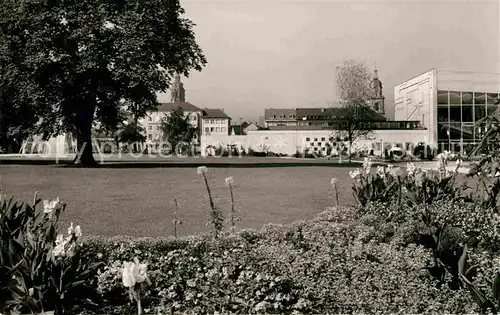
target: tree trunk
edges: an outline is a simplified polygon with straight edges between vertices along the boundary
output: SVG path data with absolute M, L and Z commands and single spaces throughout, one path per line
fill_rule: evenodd
M 76 121 L 75 121 L 77 144 L 77 151 L 75 159 L 73 160 L 73 164 L 80 165 L 84 167 L 89 166 L 97 166 L 98 164 L 95 160 L 93 155 L 92 142 L 92 123 L 95 110 L 95 106 L 88 103 L 83 103 L 85 104 L 80 104 L 78 109 L 76 113 Z
M 350 139 L 349 141 L 348 150 L 349 163 L 352 163 L 352 159 L 351 154 L 352 143 Z

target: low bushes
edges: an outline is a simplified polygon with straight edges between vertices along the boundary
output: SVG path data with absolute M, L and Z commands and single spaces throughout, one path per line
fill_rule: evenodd
M 405 247 L 422 246 L 432 253 L 432 261 L 427 268 L 442 290 L 468 290 L 482 313 L 496 313 L 500 312 L 500 218 L 497 198 L 500 188 L 499 163 L 484 159 L 482 165 L 471 172 L 479 175 L 479 184 L 474 192 L 470 192 L 467 186 L 460 186 L 456 180 L 461 161 L 457 160 L 455 171 L 447 171 L 448 154 L 438 154 L 437 170 L 425 171 L 409 163 L 406 170 L 392 167 L 386 168 L 378 168 L 376 174 L 371 174 L 371 162 L 367 159 L 362 168 L 351 172 L 351 176 L 354 180 L 352 189 L 360 204 L 358 212 L 363 216 L 363 222 L 380 232 L 383 241 L 397 244 Z
M 119 314 L 134 313 L 134 304 L 128 302 L 128 294 L 121 281 L 122 262 L 135 258 L 148 263 L 148 272 L 151 283 L 143 297 L 142 305 L 146 313 L 164 313 L 174 311 L 193 313 L 289 313 L 293 311 L 308 313 L 373 313 L 377 312 L 400 313 L 466 312 L 474 310 L 474 304 L 466 293 L 459 291 L 443 291 L 437 288 L 424 269 L 433 257 L 426 249 L 415 245 L 403 247 L 393 242 L 382 243 L 383 235 L 373 227 L 362 223 L 354 211 L 348 208 L 332 208 L 311 221 L 299 222 L 287 226 L 268 225 L 257 231 L 249 230 L 231 236 L 227 235 L 218 241 L 206 236 L 172 239 L 89 238 L 84 241 L 84 247 L 90 258 L 105 262 L 106 267 L 98 273 L 98 290 L 105 302 L 100 312 Z

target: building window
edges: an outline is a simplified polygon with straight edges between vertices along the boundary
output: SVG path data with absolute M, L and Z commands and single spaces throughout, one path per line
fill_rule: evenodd
M 161 129 L 161 126 L 158 125 L 156 129 L 159 130 Z
M 437 101 L 438 106 L 443 105 L 447 106 L 448 104 L 448 91 L 438 91 L 438 103 Z
M 148 134 L 148 140 L 152 140 L 152 134 Z
M 218 118 L 216 121 L 216 124 L 220 124 L 220 120 Z
M 148 116 L 148 121 L 152 122 L 150 121 L 152 121 L 152 117 L 150 116 Z
M 448 106 L 444 107 L 441 107 L 437 109 L 438 118 L 438 122 L 448 122 L 449 110 Z
M 310 141 L 310 137 L 308 137 L 307 136 L 306 141 Z
M 472 122 L 474 121 L 473 116 L 473 106 L 465 105 L 463 105 L 462 108 L 462 122 Z
M 461 120 L 461 107 L 456 105 L 452 106 L 450 104 L 450 113 L 449 117 L 450 121 L 460 122 Z
M 317 142 L 318 140 L 318 138 L 314 138 L 314 141 Z
M 205 132 L 208 133 L 210 129 L 208 128 L 210 127 L 205 127 Z
M 226 130 L 226 128 L 225 127 L 221 127 L 221 132 L 225 132 Z
M 326 147 L 322 147 L 321 150 L 324 151 L 326 150 Z
M 212 133 L 214 131 L 214 127 L 211 127 L 210 130 Z
M 211 119 L 210 122 L 212 124 L 214 124 L 214 119 Z
M 450 105 L 460 105 L 461 103 L 461 92 L 457 91 L 450 91 L 449 94 L 449 101 Z
M 322 141 L 324 142 L 325 141 L 325 137 L 322 137 L 321 140 Z
M 462 92 L 462 104 L 472 105 L 473 103 L 474 98 L 473 96 L 473 92 Z
M 482 106 L 477 106 L 474 108 L 475 120 L 476 121 L 477 121 L 485 117 L 486 117 L 486 107 Z
M 490 105 L 494 105 L 498 102 L 499 98 L 499 97 L 497 93 L 488 93 L 487 96 L 487 104 Z
M 475 92 L 474 95 L 474 104 L 478 105 L 482 105 L 486 104 L 486 93 L 481 93 Z
M 148 129 L 151 130 L 152 130 L 152 126 L 150 125 Z
M 220 127 L 216 127 L 216 132 L 220 132 Z

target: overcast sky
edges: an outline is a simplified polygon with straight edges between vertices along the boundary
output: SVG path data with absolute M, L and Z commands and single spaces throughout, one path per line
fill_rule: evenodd
M 183 78 L 186 91 L 186 100 L 199 107 L 222 108 L 236 121 L 241 117 L 255 120 L 264 113 L 264 108 L 285 108 L 325 106 L 328 100 L 335 99 L 335 67 L 344 60 L 353 58 L 362 60 L 372 69 L 376 63 L 387 100 L 386 108 L 389 118 L 393 118 L 393 88 L 397 84 L 432 68 L 484 72 L 500 72 L 500 6 L 498 0 L 482 1 L 350 1 L 325 0 L 321 1 L 279 1 L 275 0 L 247 1 L 199 1 L 181 0 L 187 15 L 196 25 L 195 30 L 198 43 L 205 52 L 208 63 L 202 72 L 193 72 L 189 78 Z M 160 101 L 168 101 L 170 96 L 160 95 Z

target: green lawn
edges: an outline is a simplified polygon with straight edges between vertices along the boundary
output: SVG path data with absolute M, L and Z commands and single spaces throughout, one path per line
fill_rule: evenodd
M 39 190 L 39 196 L 45 199 L 51 199 L 58 196 L 69 205 L 62 219 L 63 228 L 70 222 L 81 225 L 85 234 L 101 235 L 162 236 L 173 234 L 172 222 L 174 210 L 173 198 L 177 198 L 179 205 L 179 218 L 184 223 L 180 227 L 180 235 L 203 233 L 208 231 L 206 224 L 208 216 L 208 198 L 202 179 L 196 172 L 196 168 L 104 168 L 84 169 L 55 166 L 11 165 L 2 165 L 0 169 L 0 187 L 5 194 L 12 195 L 21 200 L 32 200 L 34 191 Z M 354 201 L 350 186 L 351 180 L 348 173 L 351 168 L 343 167 L 311 167 L 261 168 L 209 168 L 207 175 L 215 198 L 215 203 L 226 215 L 230 209 L 229 192 L 223 181 L 226 177 L 233 176 L 234 180 L 236 208 L 243 221 L 238 223 L 239 228 L 257 228 L 267 223 L 286 223 L 302 219 L 310 219 L 330 205 L 334 205 L 333 191 L 330 184 L 331 177 L 337 177 L 342 181 L 339 190 L 341 205 L 352 205 Z

